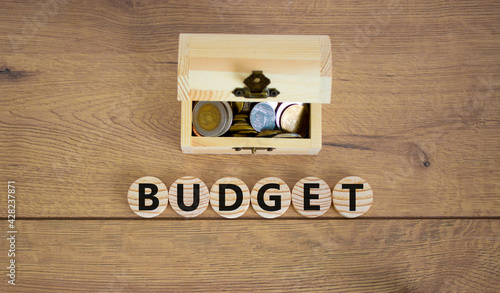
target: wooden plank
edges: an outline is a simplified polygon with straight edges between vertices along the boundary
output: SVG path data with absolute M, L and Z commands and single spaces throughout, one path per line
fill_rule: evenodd
M 108 1 L 99 3 L 73 1 L 60 5 L 58 12 L 39 24 L 39 29 L 30 33 L 29 22 L 45 1 L 4 1 L 0 35 L 0 180 L 18 180 L 21 204 L 19 217 L 136 217 L 126 203 L 126 193 L 131 183 L 142 176 L 153 175 L 168 184 L 185 175 L 197 176 L 210 185 L 223 176 L 237 176 L 250 186 L 265 176 L 277 176 L 292 186 L 302 177 L 317 176 L 332 185 L 345 176 L 356 175 L 366 179 L 374 189 L 375 201 L 366 217 L 496 217 L 500 214 L 499 130 L 500 102 L 497 98 L 500 81 L 500 39 L 496 37 L 500 27 L 500 3 L 493 1 L 464 1 L 452 4 L 427 0 L 418 2 L 296 1 L 291 3 L 247 1 L 234 4 L 208 1 L 186 2 L 143 1 L 139 2 Z M 322 34 L 331 36 L 333 52 L 333 104 L 323 106 L 323 149 L 317 157 L 266 157 L 199 155 L 183 155 L 180 150 L 180 104 L 176 101 L 178 34 L 182 32 L 213 33 L 257 33 L 261 31 L 271 34 Z M 8 37 L 24 35 L 24 43 L 13 46 Z M 172 209 L 168 208 L 162 217 L 177 217 Z M 218 217 L 210 208 L 202 216 Z M 323 217 L 338 217 L 331 208 Z M 256 217 L 251 208 L 243 217 Z M 283 216 L 300 217 L 293 210 Z M 2 204 L 0 210 L 4 215 L 6 207 Z
M 500 288 L 500 238 L 500 222 L 496 220 L 299 220 L 292 221 L 240 220 L 225 220 L 215 221 L 163 220 L 36 221 L 18 221 L 18 236 L 16 244 L 17 282 L 16 291 L 58 292 L 79 291 L 176 291 L 191 292 L 252 291 L 323 292 L 328 291 L 399 292 L 498 292 Z M 0 282 L 0 291 L 13 291 L 6 282 Z M 0 250 L 7 251 L 6 241 L 0 241 Z M 2 253 L 0 263 L 6 264 L 6 254 Z
M 2 0 L 0 34 L 0 181 L 16 180 L 17 219 L 37 218 L 42 220 L 17 220 L 17 287 L 0 282 L 0 291 L 55 292 L 80 291 L 230 291 L 271 291 L 500 292 L 499 276 L 500 152 L 500 102 L 497 98 L 500 84 L 500 2 L 490 0 L 447 2 L 426 0 L 420 1 L 277 1 L 68 1 Z M 324 74 L 333 74 L 332 104 L 322 106 L 323 145 L 318 156 L 252 156 L 186 155 L 181 153 L 180 122 L 181 105 L 176 100 L 179 33 L 270 34 L 328 35 L 331 41 L 333 67 L 322 66 Z M 169 207 L 156 219 L 139 219 L 127 204 L 127 191 L 134 180 L 147 175 L 158 176 L 167 186 L 186 174 L 199 177 L 210 187 L 219 178 L 236 175 L 251 188 L 262 177 L 278 176 L 291 187 L 304 176 L 318 176 L 331 186 L 347 175 L 363 176 L 373 188 L 375 201 L 365 216 L 354 220 L 343 220 L 332 208 L 315 220 L 304 219 L 291 208 L 277 220 L 262 220 L 251 207 L 239 220 L 222 219 L 209 207 L 200 218 L 185 221 Z M 1 253 L 0 264 L 8 264 L 7 253 Z M 7 252 L 8 241 L 0 241 L 0 250 Z M 7 205 L 0 205 L 0 213 L 5 216 Z M 303 64 L 296 63 L 293 70 L 305 69 Z
M 459 44 L 467 43 L 471 45 L 478 42 L 472 39 L 463 38 L 463 30 L 484 38 L 482 42 L 490 45 L 481 49 L 494 51 L 491 45 L 498 42 L 496 38 L 486 38 L 494 32 L 500 20 L 498 13 L 499 3 L 489 0 L 460 2 L 454 5 L 428 0 L 415 2 L 407 1 L 384 1 L 377 3 L 344 0 L 333 3 L 327 0 L 283 2 L 276 0 L 268 1 L 264 4 L 260 1 L 198 1 L 194 3 L 172 1 L 108 1 L 97 3 L 89 1 L 61 1 L 57 8 L 45 7 L 48 1 L 25 0 L 21 1 L 8 0 L 2 3 L 7 14 L 3 15 L 0 30 L 0 52 L 7 52 L 44 53 L 55 54 L 72 52 L 87 53 L 106 53 L 177 52 L 179 33 L 221 33 L 312 34 L 331 35 L 333 44 L 341 55 L 350 55 L 353 59 L 361 57 L 359 53 L 375 45 L 384 51 L 399 48 L 419 52 L 435 40 L 446 40 Z M 459 50 L 441 51 L 443 55 L 460 51 Z M 172 53 L 170 62 L 178 58 Z M 37 19 L 36 12 L 44 12 Z M 429 34 L 431 38 L 421 38 L 425 34 Z M 456 19 L 461 19 L 457 26 Z
M 500 150 L 498 145 L 500 101 L 495 98 L 497 74 L 485 75 L 488 87 L 483 86 L 482 78 L 464 82 L 465 74 L 457 71 L 444 75 L 439 69 L 427 70 L 422 76 L 406 71 L 394 79 L 385 77 L 361 78 L 365 70 L 360 68 L 343 76 L 353 80 L 352 87 L 339 80 L 335 82 L 339 89 L 334 95 L 334 104 L 322 106 L 323 147 L 318 156 L 285 158 L 271 157 L 184 155 L 180 149 L 180 103 L 175 100 L 176 77 L 175 64 L 163 64 L 161 54 L 103 55 L 40 55 L 17 54 L 2 56 L 12 71 L 0 74 L 2 88 L 0 126 L 2 148 L 0 166 L 2 180 L 16 180 L 31 204 L 23 207 L 21 217 L 102 217 L 134 217 L 124 199 L 130 184 L 138 178 L 149 175 L 157 177 L 168 184 L 185 175 L 198 176 L 210 186 L 218 179 L 229 175 L 238 176 L 250 186 L 265 176 L 277 176 L 292 186 L 300 179 L 307 176 L 317 176 L 332 185 L 345 176 L 356 175 L 366 179 L 374 189 L 376 200 L 367 217 L 497 216 L 500 211 L 500 199 L 498 195 Z M 404 78 L 424 84 L 440 79 L 443 85 L 428 88 L 407 83 Z M 483 63 L 483 70 L 500 72 L 500 65 Z M 373 88 L 360 87 L 362 82 L 373 83 Z M 469 66 L 473 74 L 480 74 L 477 68 Z M 216 163 L 218 172 L 206 172 L 213 169 Z M 337 216 L 333 211 L 324 215 Z M 407 95 L 421 98 L 403 98 Z

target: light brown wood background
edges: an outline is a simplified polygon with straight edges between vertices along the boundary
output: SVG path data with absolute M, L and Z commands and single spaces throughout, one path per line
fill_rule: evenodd
M 496 1 L 162 1 L 9 1 L 0 2 L 0 177 L 4 196 L 8 179 L 17 181 L 17 287 L 7 285 L 7 240 L 0 240 L 0 291 L 184 291 L 259 291 L 500 292 L 500 100 L 500 3 Z M 323 107 L 323 150 L 316 156 L 187 155 L 180 152 L 180 103 L 176 101 L 176 82 L 178 34 L 182 33 L 329 34 L 333 52 L 333 102 Z M 147 175 L 161 178 L 167 186 L 184 175 L 200 177 L 210 187 L 217 179 L 229 176 L 240 177 L 249 187 L 268 175 L 282 178 L 291 187 L 304 176 L 318 176 L 332 186 L 347 175 L 364 177 L 374 189 L 375 201 L 369 212 L 357 220 L 342 219 L 332 208 L 319 219 L 304 219 L 291 208 L 280 219 L 262 220 L 251 208 L 238 220 L 223 219 L 210 208 L 199 218 L 184 220 L 169 207 L 159 218 L 142 220 L 127 205 L 127 190 L 133 181 Z M 7 231 L 5 196 L 0 207 L 3 231 Z

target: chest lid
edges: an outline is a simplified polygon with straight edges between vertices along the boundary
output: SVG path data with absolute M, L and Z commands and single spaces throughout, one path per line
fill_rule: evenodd
M 179 43 L 178 78 L 178 100 L 183 101 L 205 100 L 218 101 L 262 101 L 320 103 L 330 103 L 331 97 L 332 75 L 332 63 L 331 44 L 329 36 L 309 35 L 246 35 L 224 34 L 180 34 Z M 270 81 L 268 88 L 273 94 L 266 98 L 255 98 L 259 95 L 241 96 L 248 88 L 244 82 L 254 72 L 262 72 Z

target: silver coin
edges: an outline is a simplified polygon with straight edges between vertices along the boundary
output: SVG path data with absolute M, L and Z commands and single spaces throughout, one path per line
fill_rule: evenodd
M 279 133 L 281 134 L 277 134 L 272 137 L 274 138 L 301 138 L 303 137 L 299 134 L 295 133 Z
M 219 134 L 216 136 L 221 136 L 225 134 L 228 131 L 232 124 L 233 118 L 233 111 L 229 102 L 221 102 L 224 107 L 226 111 L 226 118 L 224 121 L 225 123 L 223 128 Z
M 275 128 L 275 113 L 272 106 L 265 102 L 259 103 L 254 106 L 251 111 L 250 116 L 250 121 L 251 125 L 256 131 L 260 132 L 264 130 L 271 130 Z

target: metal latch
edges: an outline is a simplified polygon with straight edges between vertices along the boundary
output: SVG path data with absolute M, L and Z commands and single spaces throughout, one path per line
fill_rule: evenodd
M 259 98 L 276 97 L 281 93 L 277 89 L 273 88 L 266 88 L 271 83 L 270 79 L 265 76 L 262 71 L 253 71 L 251 75 L 244 80 L 244 84 L 248 87 L 242 88 L 235 88 L 232 93 L 237 97 L 254 98 Z
M 271 152 L 276 148 L 266 148 L 248 147 L 233 147 L 233 149 L 237 152 L 244 150 L 251 150 L 252 154 L 256 154 L 257 150 L 265 150 L 269 152 Z

